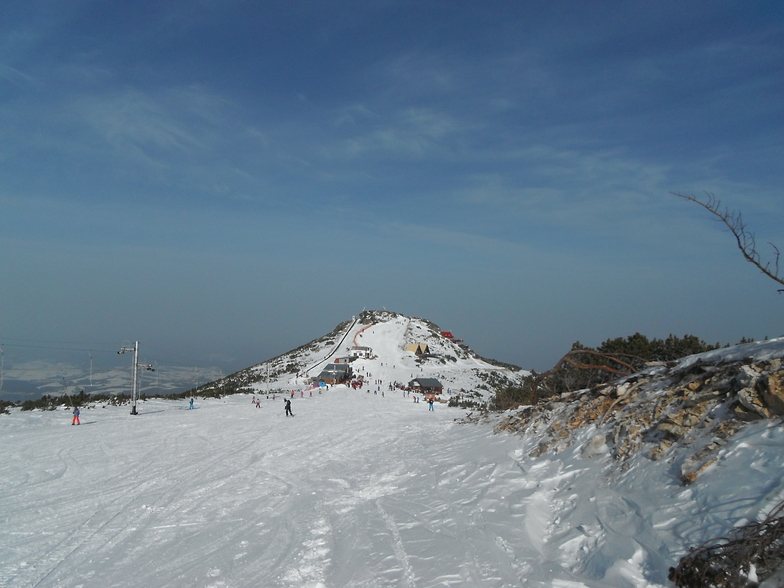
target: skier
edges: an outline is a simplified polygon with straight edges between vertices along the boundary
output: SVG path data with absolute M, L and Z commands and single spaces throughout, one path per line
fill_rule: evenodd
M 78 407 L 79 406 L 75 406 L 73 412 L 72 426 L 73 425 L 80 425 L 80 411 Z
M 285 401 L 285 405 L 286 417 L 290 416 L 294 416 L 291 410 L 291 404 L 290 399 L 286 399 Z
M 434 411 L 434 400 L 435 399 L 431 398 L 429 400 L 429 411 Z
M 193 398 L 191 398 L 191 402 L 189 406 L 188 405 L 188 410 L 193 410 Z

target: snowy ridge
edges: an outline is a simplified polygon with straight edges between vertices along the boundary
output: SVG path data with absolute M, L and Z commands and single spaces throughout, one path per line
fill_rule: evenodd
M 784 367 L 780 358 L 784 355 L 784 338 L 689 356 L 669 367 L 659 365 L 594 389 L 565 394 L 547 401 L 508 412 L 497 429 L 531 433 L 538 441 L 531 455 L 536 456 L 549 452 L 557 453 L 578 442 L 581 434 L 589 428 L 593 436 L 582 450 L 588 457 L 608 452 L 615 460 L 623 461 L 643 449 L 651 459 L 665 458 L 677 448 L 690 448 L 692 454 L 681 466 L 681 480 L 690 483 L 700 471 L 714 462 L 714 455 L 727 439 L 752 421 L 784 415 Z
M 734 527 L 761 520 L 784 499 L 784 475 L 779 454 L 784 447 L 784 405 L 781 382 L 784 377 L 784 338 L 733 347 L 691 356 L 670 367 L 658 366 L 598 388 L 562 396 L 535 406 L 509 411 L 496 426 L 497 431 L 513 431 L 522 435 L 523 451 L 537 464 L 528 470 L 529 475 L 548 464 L 571 465 L 574 475 L 587 476 L 608 486 L 599 492 L 573 494 L 565 501 L 555 492 L 543 499 L 540 513 L 555 507 L 547 532 L 563 549 L 574 550 L 581 562 L 573 570 L 592 575 L 591 562 L 624 551 L 635 565 L 616 570 L 635 586 L 646 586 L 649 579 L 666 585 L 665 562 L 714 537 L 724 537 Z M 652 566 L 656 573 L 640 575 L 639 565 Z M 545 476 L 549 484 L 566 471 Z M 613 570 L 601 569 L 605 580 Z

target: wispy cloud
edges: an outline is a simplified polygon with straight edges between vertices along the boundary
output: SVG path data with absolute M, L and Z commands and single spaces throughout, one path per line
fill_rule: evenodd
M 98 96 L 80 96 L 73 101 L 71 108 L 93 131 L 110 145 L 121 151 L 130 148 L 136 152 L 144 152 L 150 149 L 185 152 L 195 149 L 208 149 L 203 131 L 211 122 L 206 116 L 205 99 L 202 93 L 190 91 L 175 91 L 163 96 L 154 97 L 136 90 L 126 90 L 120 93 Z
M 369 111 L 363 109 L 359 111 L 365 119 L 361 128 L 356 128 L 357 110 L 353 108 L 346 112 L 339 113 L 336 117 L 336 126 L 346 129 L 346 120 L 353 123 L 350 130 L 356 131 L 348 137 L 336 140 L 334 144 L 324 145 L 320 151 L 321 156 L 328 159 L 336 158 L 357 159 L 380 156 L 408 159 L 438 158 L 451 149 L 450 142 L 457 141 L 465 129 L 454 117 L 430 108 L 412 108 L 387 116 L 378 116 L 372 119 L 364 114 Z
M 0 64 L 0 79 L 19 87 L 23 87 L 35 82 L 35 79 L 31 76 L 23 72 L 1 63 Z

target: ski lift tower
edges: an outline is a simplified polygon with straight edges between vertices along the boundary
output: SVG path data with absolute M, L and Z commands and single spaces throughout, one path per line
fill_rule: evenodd
M 133 352 L 134 353 L 133 360 L 132 383 L 132 406 L 130 414 L 133 415 L 138 415 L 136 408 L 138 393 L 138 368 L 141 367 L 149 371 L 155 371 L 152 365 L 148 364 L 138 364 L 138 352 L 139 344 L 136 340 L 134 347 L 123 347 L 116 353 L 121 354 Z

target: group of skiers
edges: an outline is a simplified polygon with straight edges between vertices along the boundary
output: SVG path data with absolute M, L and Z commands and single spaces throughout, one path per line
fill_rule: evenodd
M 73 413 L 72 425 L 80 425 L 80 410 L 78 406 L 74 406 Z M 291 410 L 291 399 L 289 398 L 285 398 L 284 406 L 285 410 L 285 416 L 295 416 Z M 434 411 L 434 399 L 432 396 L 428 399 L 429 411 Z M 252 403 L 256 408 L 260 408 L 260 399 L 253 396 L 252 399 Z M 194 399 L 192 396 L 189 403 L 189 410 L 194 408 Z M 419 400 L 417 396 L 414 397 L 414 402 L 418 404 Z M 295 398 L 294 397 L 295 392 L 291 390 L 291 398 Z M 301 395 L 304 399 L 304 390 Z M 382 398 L 385 392 L 381 391 Z M 404 397 L 406 396 L 406 392 L 404 389 Z M 312 397 L 312 390 L 309 395 Z M 276 397 L 273 394 L 273 401 Z M 378 390 L 373 393 L 378 394 Z
M 284 398 L 285 416 L 294 416 L 291 410 L 291 399 L 289 398 Z M 260 409 L 260 398 L 253 396 L 251 401 L 253 406 Z M 291 398 L 295 398 L 294 397 L 294 391 L 291 391 Z M 276 395 L 273 395 L 272 399 L 275 400 L 276 399 Z M 310 395 L 312 398 L 312 390 Z M 266 398 L 269 399 L 269 394 Z M 302 395 L 304 399 L 304 392 Z

